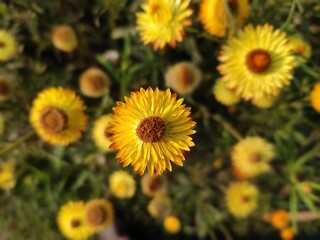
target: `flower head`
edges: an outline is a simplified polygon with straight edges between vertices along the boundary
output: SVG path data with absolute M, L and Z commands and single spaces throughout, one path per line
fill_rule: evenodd
M 199 84 L 201 80 L 201 72 L 193 63 L 189 62 L 180 62 L 170 67 L 167 71 L 165 75 L 166 86 L 172 89 L 178 93 L 181 94 L 188 94 L 193 92 L 194 90 Z
M 258 99 L 252 99 L 252 104 L 259 108 L 266 109 L 272 107 L 274 105 L 274 101 L 275 102 L 277 97 L 275 96 L 268 96 L 270 97 L 266 97 Z
M 233 175 L 233 176 L 239 180 L 245 180 L 250 179 L 256 176 L 257 175 L 250 173 L 252 174 L 242 172 L 241 170 L 237 168 L 233 163 L 231 167 L 231 171 Z
M 226 106 L 232 106 L 236 104 L 240 101 L 240 97 L 235 94 L 235 92 L 227 88 L 225 82 L 218 80 L 214 85 L 214 86 L 212 90 L 213 94 L 215 97 L 217 101 Z
M 252 175 L 255 176 L 270 170 L 269 162 L 273 159 L 275 154 L 274 150 L 273 145 L 268 142 L 262 138 L 258 137 L 246 137 L 238 142 L 233 148 L 232 151 L 231 156 L 233 164 L 238 170 L 244 174 Z
M 151 216 L 157 219 L 163 219 L 169 215 L 171 211 L 172 207 L 171 199 L 166 195 L 156 195 L 149 203 L 147 209 Z
M 136 188 L 136 184 L 134 178 L 128 172 L 122 171 L 117 171 L 112 173 L 109 179 L 109 186 L 111 191 L 116 197 L 121 198 L 130 198 L 134 196 Z
M 310 94 L 310 99 L 312 107 L 318 112 L 320 112 L 320 82 L 316 82 L 318 83 L 314 84 L 313 89 Z
M 184 32 L 184 26 L 192 24 L 188 18 L 192 14 L 192 10 L 188 8 L 190 1 L 191 0 L 147 0 L 141 6 L 143 11 L 137 13 L 137 29 L 140 33 L 141 40 L 146 44 L 153 44 L 154 49 L 163 48 L 167 43 L 174 47 L 177 42 L 181 42 L 183 38 Z
M 5 30 L 0 30 L 0 62 L 9 60 L 14 57 L 17 51 L 17 46 L 16 41 L 13 35 L 7 31 Z
M 310 58 L 311 54 L 311 45 L 303 39 L 303 37 L 299 35 L 292 35 L 294 36 L 290 36 L 289 39 L 291 46 L 294 52 L 300 55 L 299 57 L 298 55 L 298 60 L 305 62 L 305 60 Z
M 71 27 L 68 25 L 60 25 L 55 28 L 52 35 L 52 42 L 55 47 L 60 50 L 66 52 L 72 52 L 78 45 L 78 41 L 75 32 L 72 27 Z
M 218 69 L 223 76 L 222 79 L 226 84 L 227 88 L 232 89 L 244 99 L 258 99 L 277 95 L 282 87 L 289 84 L 292 77 L 292 72 L 295 66 L 295 59 L 291 52 L 291 48 L 285 34 L 279 30 L 274 30 L 271 25 L 266 24 L 255 28 L 251 25 L 245 27 L 243 31 L 240 31 L 237 37 L 231 37 L 223 47 L 219 57 L 220 64 Z
M 4 101 L 6 100 L 12 95 L 13 87 L 10 81 L 2 75 L 0 75 L 0 101 Z
M 181 228 L 181 223 L 179 219 L 175 216 L 172 215 L 170 216 L 165 217 L 163 224 L 165 229 L 168 233 L 170 233 L 174 234 L 179 232 Z
M 283 229 L 280 232 L 280 236 L 282 240 L 293 240 L 294 238 L 294 231 L 292 227 L 287 227 Z
M 226 200 L 227 206 L 231 214 L 232 214 L 236 217 L 240 218 L 244 218 L 248 216 L 248 215 L 256 209 L 257 205 L 257 200 L 259 192 L 255 185 L 254 185 L 247 181 L 244 181 L 240 182 L 236 182 L 230 185 L 226 192 Z
M 113 150 L 108 147 L 111 145 L 111 141 L 109 139 L 110 135 L 108 131 L 109 126 L 109 122 L 113 121 L 112 120 L 112 116 L 111 114 L 107 114 L 99 117 L 94 123 L 92 131 L 92 138 L 97 146 L 101 151 L 108 152 Z
M 167 189 L 167 185 L 166 180 L 164 177 L 155 175 L 145 174 L 142 178 L 141 180 L 142 192 L 146 195 L 150 197 L 152 197 L 158 194 L 163 194 L 165 193 Z
M 75 202 L 71 201 L 66 204 L 62 206 L 59 210 L 57 218 L 58 225 L 61 232 L 66 238 L 71 239 L 84 240 L 94 233 L 94 231 L 88 227 L 85 223 L 84 218 L 84 202 L 80 201 Z
M 290 223 L 290 218 L 289 214 L 286 210 L 282 209 L 278 209 L 273 212 L 272 212 L 270 217 L 270 221 L 273 226 L 278 229 L 282 229 L 289 225 L 289 221 Z
M 117 159 L 125 166 L 132 164 L 134 170 L 142 175 L 147 167 L 150 174 L 156 174 L 160 175 L 165 169 L 172 170 L 171 162 L 172 162 L 182 167 L 185 153 L 189 151 L 194 144 L 190 135 L 195 133 L 194 127 L 196 123 L 191 120 L 190 115 L 190 108 L 182 105 L 183 99 L 176 100 L 176 94 L 172 95 L 169 89 L 165 91 L 160 91 L 157 87 L 154 92 L 150 87 L 146 90 L 141 88 L 140 91 L 132 92 L 130 98 L 125 97 L 125 103 L 121 102 L 117 102 L 117 107 L 113 108 L 114 112 L 113 120 L 110 124 L 110 133 L 113 135 L 109 138 L 113 143 L 110 147 L 118 150 Z
M 87 117 L 84 112 L 85 108 L 82 101 L 72 90 L 59 87 L 52 87 L 41 91 L 33 102 L 32 108 L 30 114 L 30 121 L 33 126 L 40 137 L 52 144 L 62 144 L 66 145 L 79 139 L 83 131 L 87 125 Z
M 225 0 L 202 0 L 200 7 L 200 11 L 199 16 L 200 20 L 204 27 L 207 32 L 211 34 L 219 37 L 223 37 L 227 30 L 231 33 L 232 27 L 231 21 L 228 16 L 225 4 Z M 228 0 L 227 3 L 231 13 L 234 19 L 237 28 L 241 28 L 245 19 L 247 18 L 249 14 L 250 6 L 248 0 Z
M 110 80 L 108 76 L 101 70 L 93 67 L 86 70 L 86 71 L 82 73 L 79 79 L 79 83 L 81 92 L 86 96 L 91 97 L 101 97 L 106 93 L 108 93 L 110 85 Z
M 111 224 L 112 224 L 114 217 L 113 207 L 111 203 L 108 200 L 104 199 L 94 199 L 85 204 L 84 211 L 84 219 L 87 226 L 96 232 L 104 229 Z
M 4 162 L 0 163 L 0 188 L 4 190 L 9 190 L 15 187 L 16 184 L 14 167 L 13 163 L 9 162 Z

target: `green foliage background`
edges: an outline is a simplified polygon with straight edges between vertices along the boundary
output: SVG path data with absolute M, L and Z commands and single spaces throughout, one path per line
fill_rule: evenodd
M 0 111 L 6 118 L 5 133 L 0 139 L 0 156 L 2 160 L 14 160 L 17 167 L 17 185 L 11 192 L 0 192 L 0 239 L 62 239 L 56 224 L 56 214 L 60 206 L 70 200 L 86 200 L 106 196 L 114 203 L 120 231 L 135 239 L 278 239 L 278 232 L 261 219 L 263 214 L 276 208 L 289 209 L 293 214 L 300 210 L 319 212 L 320 168 L 320 116 L 310 107 L 309 94 L 314 83 L 320 80 L 319 60 L 320 56 L 320 3 L 316 0 L 285 1 L 277 0 L 251 0 L 251 13 L 246 22 L 256 24 L 269 23 L 286 31 L 289 35 L 299 33 L 312 45 L 313 53 L 309 61 L 296 67 L 292 84 L 285 88 L 273 107 L 263 110 L 244 102 L 237 105 L 232 113 L 225 107 L 217 103 L 210 90 L 218 76 L 216 58 L 221 46 L 226 40 L 213 37 L 204 32 L 197 16 L 200 0 L 192 1 L 193 15 L 193 26 L 187 29 L 187 37 L 175 49 L 169 48 L 155 52 L 150 47 L 142 44 L 135 29 L 135 14 L 140 8 L 140 0 L 57 0 L 53 1 L 33 0 L 5 0 L 0 3 L 0 27 L 14 33 L 19 44 L 19 53 L 12 61 L 0 63 L 0 72 L 13 78 L 15 86 L 14 94 L 8 101 L 0 103 Z M 132 200 L 118 200 L 110 195 L 107 184 L 108 176 L 115 170 L 123 168 L 114 160 L 114 154 L 100 154 L 91 140 L 91 129 L 93 121 L 103 113 L 109 113 L 115 102 L 137 89 L 150 86 L 164 88 L 164 73 L 169 66 L 177 62 L 187 60 L 196 63 L 203 72 L 203 83 L 191 96 L 184 96 L 186 104 L 192 106 L 193 119 L 197 122 L 196 146 L 192 150 L 183 168 L 174 167 L 172 173 L 164 173 L 169 182 L 169 192 L 174 204 L 173 213 L 179 217 L 183 224 L 183 232 L 172 236 L 164 232 L 161 222 L 151 218 L 146 209 L 149 199 L 140 192 L 140 176 L 135 175 L 137 182 L 137 193 Z M 91 66 L 97 66 L 106 71 L 112 79 L 110 95 L 97 100 L 83 97 L 88 108 L 90 124 L 80 141 L 65 147 L 48 145 L 30 133 L 32 129 L 28 121 L 28 115 L 32 101 L 40 90 L 52 86 L 63 86 L 75 90 L 79 95 L 78 78 L 82 71 Z M 237 134 L 262 136 L 275 144 L 277 153 L 272 172 L 253 179 L 262 192 L 258 210 L 246 220 L 237 220 L 228 213 L 225 204 L 223 191 L 231 181 L 235 181 L 230 172 L 230 150 L 237 141 Z M 55 49 L 51 42 L 52 29 L 58 24 L 69 24 L 75 29 L 79 42 L 78 48 L 70 54 L 63 53 Z M 319 239 L 320 220 L 300 223 L 293 217 L 293 225 L 298 231 L 298 239 Z M 309 198 L 299 191 L 298 184 L 302 181 L 309 181 L 313 183 L 315 197 Z M 105 58 L 104 52 L 111 49 L 120 52 L 120 60 L 115 64 Z M 220 171 L 212 169 L 212 161 L 217 158 L 225 159 Z

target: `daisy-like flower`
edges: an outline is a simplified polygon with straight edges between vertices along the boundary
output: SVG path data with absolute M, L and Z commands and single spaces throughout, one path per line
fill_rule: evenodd
M 293 240 L 294 238 L 294 231 L 292 227 L 287 227 L 283 229 L 280 232 L 280 236 L 282 240 Z
M 13 163 L 9 162 L 2 162 L 4 163 L 0 163 L 0 188 L 4 190 L 9 190 L 15 187 L 16 184 L 14 167 Z
M 158 194 L 165 194 L 167 189 L 167 184 L 166 180 L 163 176 L 159 176 L 155 175 L 146 174 L 142 177 L 141 182 L 142 192 L 146 195 L 150 197 L 152 197 Z
M 172 209 L 172 203 L 170 198 L 166 195 L 156 195 L 149 203 L 147 207 L 148 211 L 152 217 L 156 218 L 157 219 L 163 219 L 169 215 Z
M 104 199 L 94 199 L 86 203 L 86 204 L 84 208 L 84 219 L 87 226 L 91 228 L 93 231 L 98 232 L 104 229 L 108 226 L 113 223 L 114 217 L 113 207 L 111 203 L 108 200 Z
M 269 218 L 270 221 L 273 226 L 278 229 L 282 229 L 288 226 L 288 225 L 290 221 L 290 216 L 288 212 L 286 210 L 282 209 L 278 209 L 271 213 L 271 214 Z
M 227 206 L 231 214 L 232 214 L 236 217 L 240 218 L 244 218 L 246 217 L 256 209 L 257 205 L 257 199 L 259 194 L 258 190 L 255 185 L 254 185 L 247 181 L 244 181 L 240 182 L 236 182 L 230 185 L 226 191 L 226 200 Z
M 65 237 L 69 239 L 80 240 L 84 240 L 94 233 L 94 231 L 87 226 L 84 219 L 84 203 L 81 201 L 70 201 L 59 209 L 57 220 L 58 225 L 61 232 Z
M 189 94 L 193 92 L 195 88 L 199 85 L 202 76 L 201 72 L 198 67 L 196 67 L 193 63 L 189 62 L 180 62 L 170 67 L 167 71 L 165 75 L 166 86 L 172 89 L 178 93 L 181 94 Z
M 233 148 L 232 151 L 231 156 L 233 164 L 239 172 L 253 176 L 256 176 L 260 174 L 270 170 L 269 162 L 274 158 L 275 154 L 274 150 L 273 145 L 268 142 L 262 138 L 258 137 L 246 137 L 238 142 Z
M 0 101 L 4 101 L 6 100 L 12 95 L 13 87 L 9 80 L 4 76 L 0 76 Z
M 73 28 L 68 25 L 62 25 L 55 27 L 55 28 L 52 35 L 52 42 L 55 48 L 65 52 L 72 52 L 78 45 L 78 40 L 74 30 L 73 29 Z
M 175 216 L 171 215 L 172 216 L 167 216 L 164 220 L 163 224 L 165 229 L 168 233 L 174 234 L 179 232 L 181 228 L 181 223 L 179 219 Z
M 17 46 L 16 41 L 13 35 L 7 31 L 2 29 L 1 31 L 0 29 L 0 61 L 6 61 L 12 59 L 15 55 L 17 51 Z
M 140 37 L 144 44 L 152 44 L 154 49 L 163 48 L 166 44 L 170 44 L 173 48 L 177 42 L 181 42 L 183 38 L 184 32 L 184 27 L 190 25 L 191 21 L 187 18 L 192 14 L 192 10 L 188 8 L 190 0 L 146 0 L 141 6 L 143 11 L 136 13 L 137 19 L 137 29 L 140 33 Z
M 85 96 L 97 98 L 97 97 L 101 97 L 105 94 L 108 93 L 110 85 L 110 80 L 108 76 L 101 70 L 93 67 L 86 70 L 86 71 L 82 73 L 79 79 L 80 90 Z
M 219 37 L 223 37 L 228 29 L 230 33 L 232 29 L 231 21 L 227 14 L 227 10 L 225 6 L 225 0 L 202 0 L 200 6 L 200 10 L 199 17 L 206 31 L 211 34 Z M 247 18 L 249 14 L 250 6 L 248 0 L 228 0 L 227 3 L 230 11 L 235 22 L 236 28 L 241 28 L 245 19 Z
M 87 117 L 84 112 L 85 108 L 82 101 L 72 90 L 59 87 L 51 87 L 40 92 L 37 97 L 33 102 L 33 103 L 29 118 L 31 123 L 40 137 L 44 140 L 52 144 L 61 144 L 66 145 L 79 139 L 87 124 Z
M 236 94 L 247 100 L 252 99 L 258 99 L 277 95 L 284 86 L 289 84 L 292 78 L 292 73 L 295 66 L 295 59 L 291 52 L 291 47 L 285 34 L 279 30 L 274 30 L 271 25 L 266 24 L 255 27 L 251 25 L 245 27 L 243 31 L 240 31 L 237 37 L 231 37 L 223 47 L 219 57 L 220 64 L 217 68 L 223 76 L 222 79 L 226 84 L 227 88 L 235 90 Z
M 231 171 L 234 176 L 235 177 L 239 180 L 246 180 L 252 178 L 256 176 L 255 174 L 251 174 L 245 173 L 240 170 L 233 164 L 232 163 L 231 170 Z
M 185 155 L 194 144 L 190 135 L 195 133 L 194 127 L 197 124 L 191 120 L 190 114 L 190 107 L 186 107 L 182 105 L 183 99 L 176 100 L 176 95 L 171 93 L 169 89 L 165 91 L 160 91 L 157 87 L 154 92 L 150 87 L 146 90 L 141 88 L 140 91 L 132 92 L 130 98 L 125 97 L 125 103 L 121 102 L 117 102 L 117 107 L 113 108 L 114 112 L 113 120 L 110 124 L 110 133 L 113 135 L 109 138 L 113 143 L 110 147 L 119 150 L 116 159 L 125 166 L 131 164 L 134 170 L 142 175 L 147 167 L 150 174 L 154 174 L 161 175 L 165 169 L 172 170 L 171 162 L 176 164 L 182 166 L 185 159 Z
M 235 92 L 227 88 L 225 82 L 218 80 L 214 85 L 212 91 L 212 92 L 215 97 L 217 101 L 226 106 L 232 106 L 236 104 L 240 101 L 241 98 L 235 94 Z
M 320 82 L 316 82 L 318 83 L 314 84 L 313 89 L 310 94 L 310 101 L 313 108 L 318 112 L 320 112 Z
M 299 35 L 294 35 L 289 37 L 289 40 L 292 48 L 295 53 L 299 54 L 298 59 L 299 61 L 304 62 L 307 60 L 305 59 L 309 59 L 311 55 L 311 45 L 303 39 L 303 37 Z
M 109 122 L 113 121 L 112 120 L 112 116 L 111 114 L 107 114 L 98 118 L 94 123 L 92 131 L 92 138 L 94 141 L 96 145 L 101 151 L 106 152 L 112 151 L 113 150 L 108 147 L 111 145 L 111 141 L 109 139 L 110 135 L 108 131 L 109 127 Z
M 112 173 L 109 179 L 109 186 L 111 191 L 116 197 L 121 198 L 130 198 L 134 196 L 136 188 L 136 184 L 134 179 L 132 175 L 131 176 L 128 172 L 122 171 L 117 171 Z

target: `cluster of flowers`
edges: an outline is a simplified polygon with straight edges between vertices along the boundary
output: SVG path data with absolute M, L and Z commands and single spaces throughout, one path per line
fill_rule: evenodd
M 76 202 L 72 201 L 67 203 L 60 208 L 57 219 L 59 227 L 64 236 L 71 239 L 85 239 L 91 235 L 100 232 L 104 230 L 114 222 L 114 210 L 111 203 L 106 199 L 94 199 L 85 204 L 81 201 Z M 157 219 L 163 220 L 164 229 L 169 233 L 174 234 L 179 232 L 181 227 L 180 220 L 175 216 L 171 214 L 172 210 L 170 198 L 167 195 L 167 180 L 162 176 L 146 174 L 141 179 L 141 190 L 146 196 L 154 198 L 150 202 L 147 208 L 151 216 Z M 132 175 L 127 172 L 119 170 L 112 173 L 109 179 L 109 189 L 114 196 L 120 199 L 130 199 L 135 195 L 136 189 L 136 183 Z

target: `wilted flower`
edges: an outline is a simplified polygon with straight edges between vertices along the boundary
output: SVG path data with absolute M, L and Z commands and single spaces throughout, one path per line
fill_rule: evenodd
M 55 47 L 60 50 L 66 52 L 72 52 L 78 45 L 78 41 L 75 33 L 72 27 L 67 25 L 60 25 L 55 28 L 52 35 L 52 42 Z
M 152 197 L 158 194 L 163 194 L 165 193 L 167 189 L 167 185 L 166 180 L 164 177 L 155 175 L 145 174 L 142 178 L 141 180 L 142 192 L 146 195 L 150 197 Z
M 147 209 L 151 216 L 158 219 L 163 219 L 169 215 L 171 211 L 172 205 L 171 200 L 168 196 L 164 195 L 156 195 L 149 203 Z

